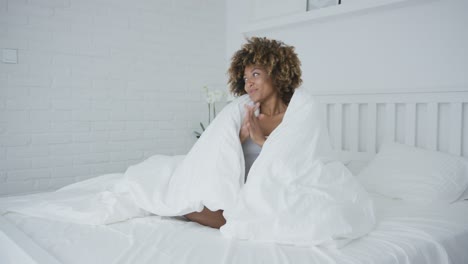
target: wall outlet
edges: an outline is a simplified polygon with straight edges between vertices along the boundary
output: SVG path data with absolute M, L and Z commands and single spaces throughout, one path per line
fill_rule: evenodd
M 2 62 L 5 63 L 17 64 L 18 62 L 17 49 L 2 49 Z

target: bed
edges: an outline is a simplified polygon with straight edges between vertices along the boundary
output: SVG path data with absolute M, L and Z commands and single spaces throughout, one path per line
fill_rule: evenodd
M 451 202 L 436 201 L 427 203 L 397 199 L 371 191 L 376 213 L 377 223 L 373 231 L 341 248 L 325 247 L 303 247 L 225 238 L 217 230 L 201 226 L 177 217 L 146 216 L 107 225 L 83 225 L 43 219 L 11 212 L 3 213 L 0 219 L 0 263 L 341 263 L 448 263 L 459 264 L 468 263 L 468 201 L 462 196 Z M 449 153 L 451 158 L 468 156 L 468 92 L 462 89 L 449 91 L 400 91 L 381 93 L 353 93 L 315 94 L 328 126 L 335 157 L 345 163 L 354 174 L 359 175 L 374 163 L 386 142 L 398 142 L 408 146 L 440 153 Z M 37 199 L 46 194 L 35 194 L 23 199 Z M 0 202 L 7 203 L 9 198 L 2 198 Z

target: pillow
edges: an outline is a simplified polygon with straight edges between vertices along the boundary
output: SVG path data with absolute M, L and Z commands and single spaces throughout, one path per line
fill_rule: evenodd
M 468 161 L 464 158 L 440 152 L 418 148 L 396 143 L 387 143 L 382 145 L 381 150 L 369 164 L 359 173 L 357 177 L 368 191 L 377 193 L 394 198 L 397 198 L 410 201 L 431 202 L 453 202 L 457 200 L 468 187 Z
M 358 175 L 362 170 L 368 163 L 368 161 L 360 160 L 351 160 L 347 162 L 346 161 L 345 165 L 351 172 L 354 175 Z

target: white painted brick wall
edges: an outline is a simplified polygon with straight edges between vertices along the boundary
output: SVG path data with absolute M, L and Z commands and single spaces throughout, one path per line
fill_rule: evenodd
M 127 167 L 157 153 L 170 155 L 186 153 L 195 141 L 193 130 L 199 130 L 198 123 L 207 119 L 207 108 L 204 102 L 201 88 L 206 85 L 223 89 L 226 81 L 224 1 L 208 0 L 167 1 L 163 0 L 146 1 L 110 0 L 0 0 L 0 49 L 9 48 L 18 49 L 18 64 L 0 64 L 0 196 L 51 190 L 81 180 L 107 173 L 124 172 Z

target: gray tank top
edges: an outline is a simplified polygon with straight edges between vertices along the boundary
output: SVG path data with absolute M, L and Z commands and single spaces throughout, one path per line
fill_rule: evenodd
M 260 153 L 262 149 L 260 146 L 255 143 L 249 138 L 242 143 L 243 152 L 245 161 L 245 181 L 247 180 L 247 176 L 249 172 L 252 165 Z

